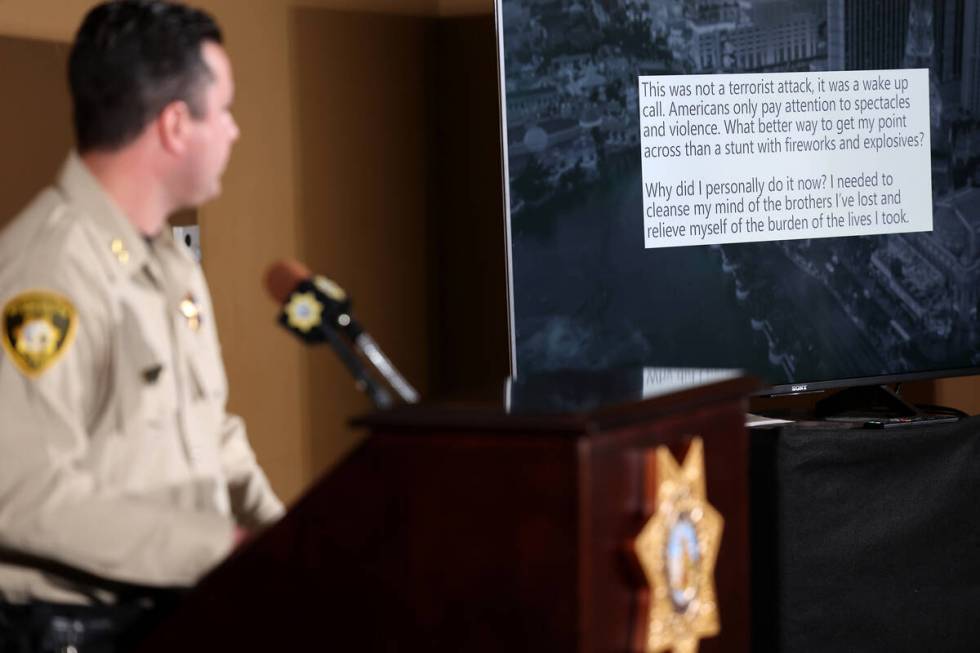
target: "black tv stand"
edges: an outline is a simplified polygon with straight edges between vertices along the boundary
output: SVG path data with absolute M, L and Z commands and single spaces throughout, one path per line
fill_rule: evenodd
M 844 389 L 816 402 L 815 416 L 819 419 L 855 420 L 896 417 L 915 417 L 923 412 L 903 399 L 892 389 L 883 385 L 857 386 Z
M 862 386 L 847 388 L 815 403 L 815 417 L 820 420 L 858 422 L 864 422 L 867 427 L 886 428 L 896 426 L 958 421 L 959 417 L 951 412 L 932 413 L 925 411 L 903 399 L 897 392 L 884 385 Z

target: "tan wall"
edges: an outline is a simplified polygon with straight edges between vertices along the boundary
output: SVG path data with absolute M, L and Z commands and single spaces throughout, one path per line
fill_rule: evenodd
M 8 100 L 0 110 L 0 142 L 3 146 L 0 162 L 0 227 L 6 224 L 31 198 L 42 184 L 48 181 L 64 159 L 67 146 L 72 141 L 68 92 L 63 78 L 68 46 L 50 41 L 2 38 L 0 42 L 0 60 L 3 66 L 2 77 Z
M 498 383 L 509 373 L 509 354 L 504 215 L 501 178 L 500 117 L 497 84 L 496 36 L 490 16 L 444 18 L 438 21 L 436 80 L 434 86 L 440 93 L 433 136 L 436 187 L 432 194 L 438 198 L 432 213 L 431 245 L 440 255 L 432 259 L 430 292 L 433 299 L 430 316 L 437 328 L 431 330 L 432 390 L 441 395 L 457 395 Z
M 436 0 L 437 15 L 446 16 L 480 15 L 493 13 L 494 7 L 493 0 Z
M 933 400 L 938 405 L 955 407 L 972 415 L 980 414 L 980 377 L 968 377 L 945 379 L 941 379 L 933 382 L 934 389 Z
M 429 66 L 428 47 L 433 19 L 302 9 L 292 12 L 293 90 L 297 101 L 292 122 L 298 213 L 302 216 L 300 254 L 310 267 L 336 279 L 353 297 L 355 314 L 411 382 L 425 395 L 428 385 L 426 261 L 430 253 L 427 246 L 428 178 Z M 315 429 L 325 437 L 313 437 L 312 459 L 317 467 L 329 465 L 357 441 L 356 433 L 329 427 L 342 418 L 368 410 L 368 400 L 355 389 L 333 354 L 323 349 L 309 352 L 308 412 Z

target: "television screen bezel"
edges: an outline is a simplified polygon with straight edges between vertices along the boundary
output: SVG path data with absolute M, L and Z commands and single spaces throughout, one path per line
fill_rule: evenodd
M 509 176 L 508 130 L 506 96 L 506 80 L 502 0 L 493 0 L 495 37 L 497 52 L 497 64 L 498 104 L 500 120 L 501 166 L 504 208 L 505 255 L 508 317 L 508 333 L 509 365 L 512 378 L 518 377 L 516 337 L 516 322 L 511 221 L 511 204 Z M 830 380 L 789 382 L 769 385 L 763 379 L 763 386 L 754 392 L 752 396 L 783 396 L 865 386 L 872 386 L 980 375 L 980 365 L 974 367 L 937 369 L 881 375 L 839 378 Z

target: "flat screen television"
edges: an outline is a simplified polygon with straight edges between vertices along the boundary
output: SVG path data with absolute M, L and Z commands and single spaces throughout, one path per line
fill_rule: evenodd
M 978 311 L 980 260 L 980 6 L 966 0 L 496 0 L 507 226 L 512 374 L 644 366 L 743 369 L 761 378 L 773 394 L 976 373 L 980 360 Z M 676 202 L 686 192 L 716 211 L 708 221 L 695 202 Z M 656 190 L 661 179 L 675 197 L 672 204 Z

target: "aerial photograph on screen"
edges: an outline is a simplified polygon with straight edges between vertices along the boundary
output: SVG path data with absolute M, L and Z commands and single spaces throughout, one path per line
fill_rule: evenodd
M 977 311 L 980 267 L 980 6 L 969 0 L 498 0 L 509 202 L 514 351 L 517 374 L 572 368 L 596 369 L 646 365 L 743 368 L 773 385 L 970 368 L 980 364 Z M 928 68 L 932 175 L 933 231 L 928 233 L 644 249 L 637 76 Z

